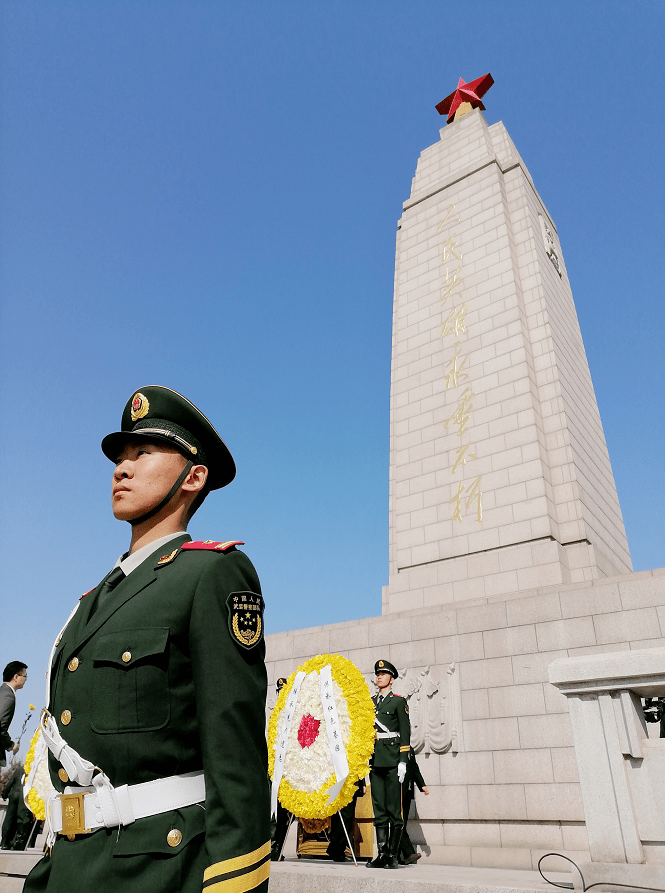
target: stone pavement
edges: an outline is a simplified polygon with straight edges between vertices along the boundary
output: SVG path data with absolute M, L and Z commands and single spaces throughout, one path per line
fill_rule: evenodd
M 357 869 L 352 863 L 338 864 L 322 860 L 287 858 L 284 862 L 272 864 L 269 893 L 362 893 L 544 893 L 547 889 L 552 893 L 557 888 L 546 883 L 536 871 L 449 866 L 428 864 L 402 867 L 396 871 L 370 870 L 361 862 Z M 571 874 L 546 872 L 558 884 L 572 884 Z
M 357 869 L 352 863 L 339 864 L 317 859 L 298 859 L 293 856 L 280 863 L 273 864 L 271 868 L 270 893 L 376 893 L 472 893 L 542 893 L 547 890 L 554 892 L 556 888 L 549 885 L 534 871 L 428 865 L 418 865 L 403 867 L 396 871 L 368 870 L 362 862 Z M 21 893 L 24 878 L 41 856 L 40 852 L 13 853 L 3 850 L 0 854 L 0 893 Z M 571 883 L 571 875 L 559 872 L 547 875 L 557 883 Z

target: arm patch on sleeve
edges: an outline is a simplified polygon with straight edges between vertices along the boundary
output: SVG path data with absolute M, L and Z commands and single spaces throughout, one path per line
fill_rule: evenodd
M 264 638 L 264 625 L 263 621 L 264 601 L 260 594 L 247 591 L 245 592 L 232 592 L 227 599 L 229 631 L 233 640 L 244 649 L 250 650 L 257 646 Z

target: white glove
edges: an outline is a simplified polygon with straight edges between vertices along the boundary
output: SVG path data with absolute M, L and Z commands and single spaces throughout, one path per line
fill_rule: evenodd
M 397 767 L 398 775 L 398 780 L 401 786 L 404 781 L 406 773 L 406 762 L 400 762 Z

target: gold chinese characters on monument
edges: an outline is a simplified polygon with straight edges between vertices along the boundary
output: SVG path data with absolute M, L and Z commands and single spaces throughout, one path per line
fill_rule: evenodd
M 440 333 L 445 346 L 452 341 L 452 356 L 444 367 L 446 390 L 457 391 L 455 408 L 444 424 L 445 431 L 455 430 L 460 440 L 451 470 L 457 489 L 450 501 L 453 506 L 453 521 L 462 522 L 464 513 L 475 512 L 476 523 L 482 523 L 482 475 L 465 477 L 466 466 L 478 457 L 467 431 L 473 408 L 474 392 L 468 382 L 468 365 L 469 355 L 464 351 L 467 332 L 465 320 L 467 309 L 463 291 L 463 254 L 454 228 L 460 222 L 453 203 L 437 229 L 437 235 L 442 235 L 444 240 L 441 246 L 441 263 L 444 268 L 444 282 L 440 297 L 443 313 L 443 322 Z M 458 472 L 463 480 L 457 480 Z

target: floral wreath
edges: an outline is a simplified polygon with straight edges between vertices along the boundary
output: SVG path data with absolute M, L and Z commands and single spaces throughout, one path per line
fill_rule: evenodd
M 49 774 L 48 761 L 48 750 L 46 743 L 41 734 L 41 724 L 31 740 L 31 744 L 25 759 L 24 768 L 26 779 L 24 786 L 24 798 L 27 805 L 37 819 L 45 819 L 45 802 L 54 790 Z
M 366 681 L 354 663 L 339 655 L 323 654 L 310 659 L 290 675 L 279 696 L 270 718 L 268 732 L 269 773 L 274 778 L 276 746 L 281 728 L 282 714 L 298 673 L 306 674 L 301 684 L 288 737 L 283 774 L 278 792 L 280 804 L 301 819 L 323 819 L 332 815 L 350 802 L 356 790 L 355 782 L 366 775 L 374 744 L 374 708 Z M 337 781 L 327 736 L 320 691 L 320 671 L 330 664 L 337 713 L 348 764 L 349 774 L 336 798 L 328 804 L 329 790 Z

